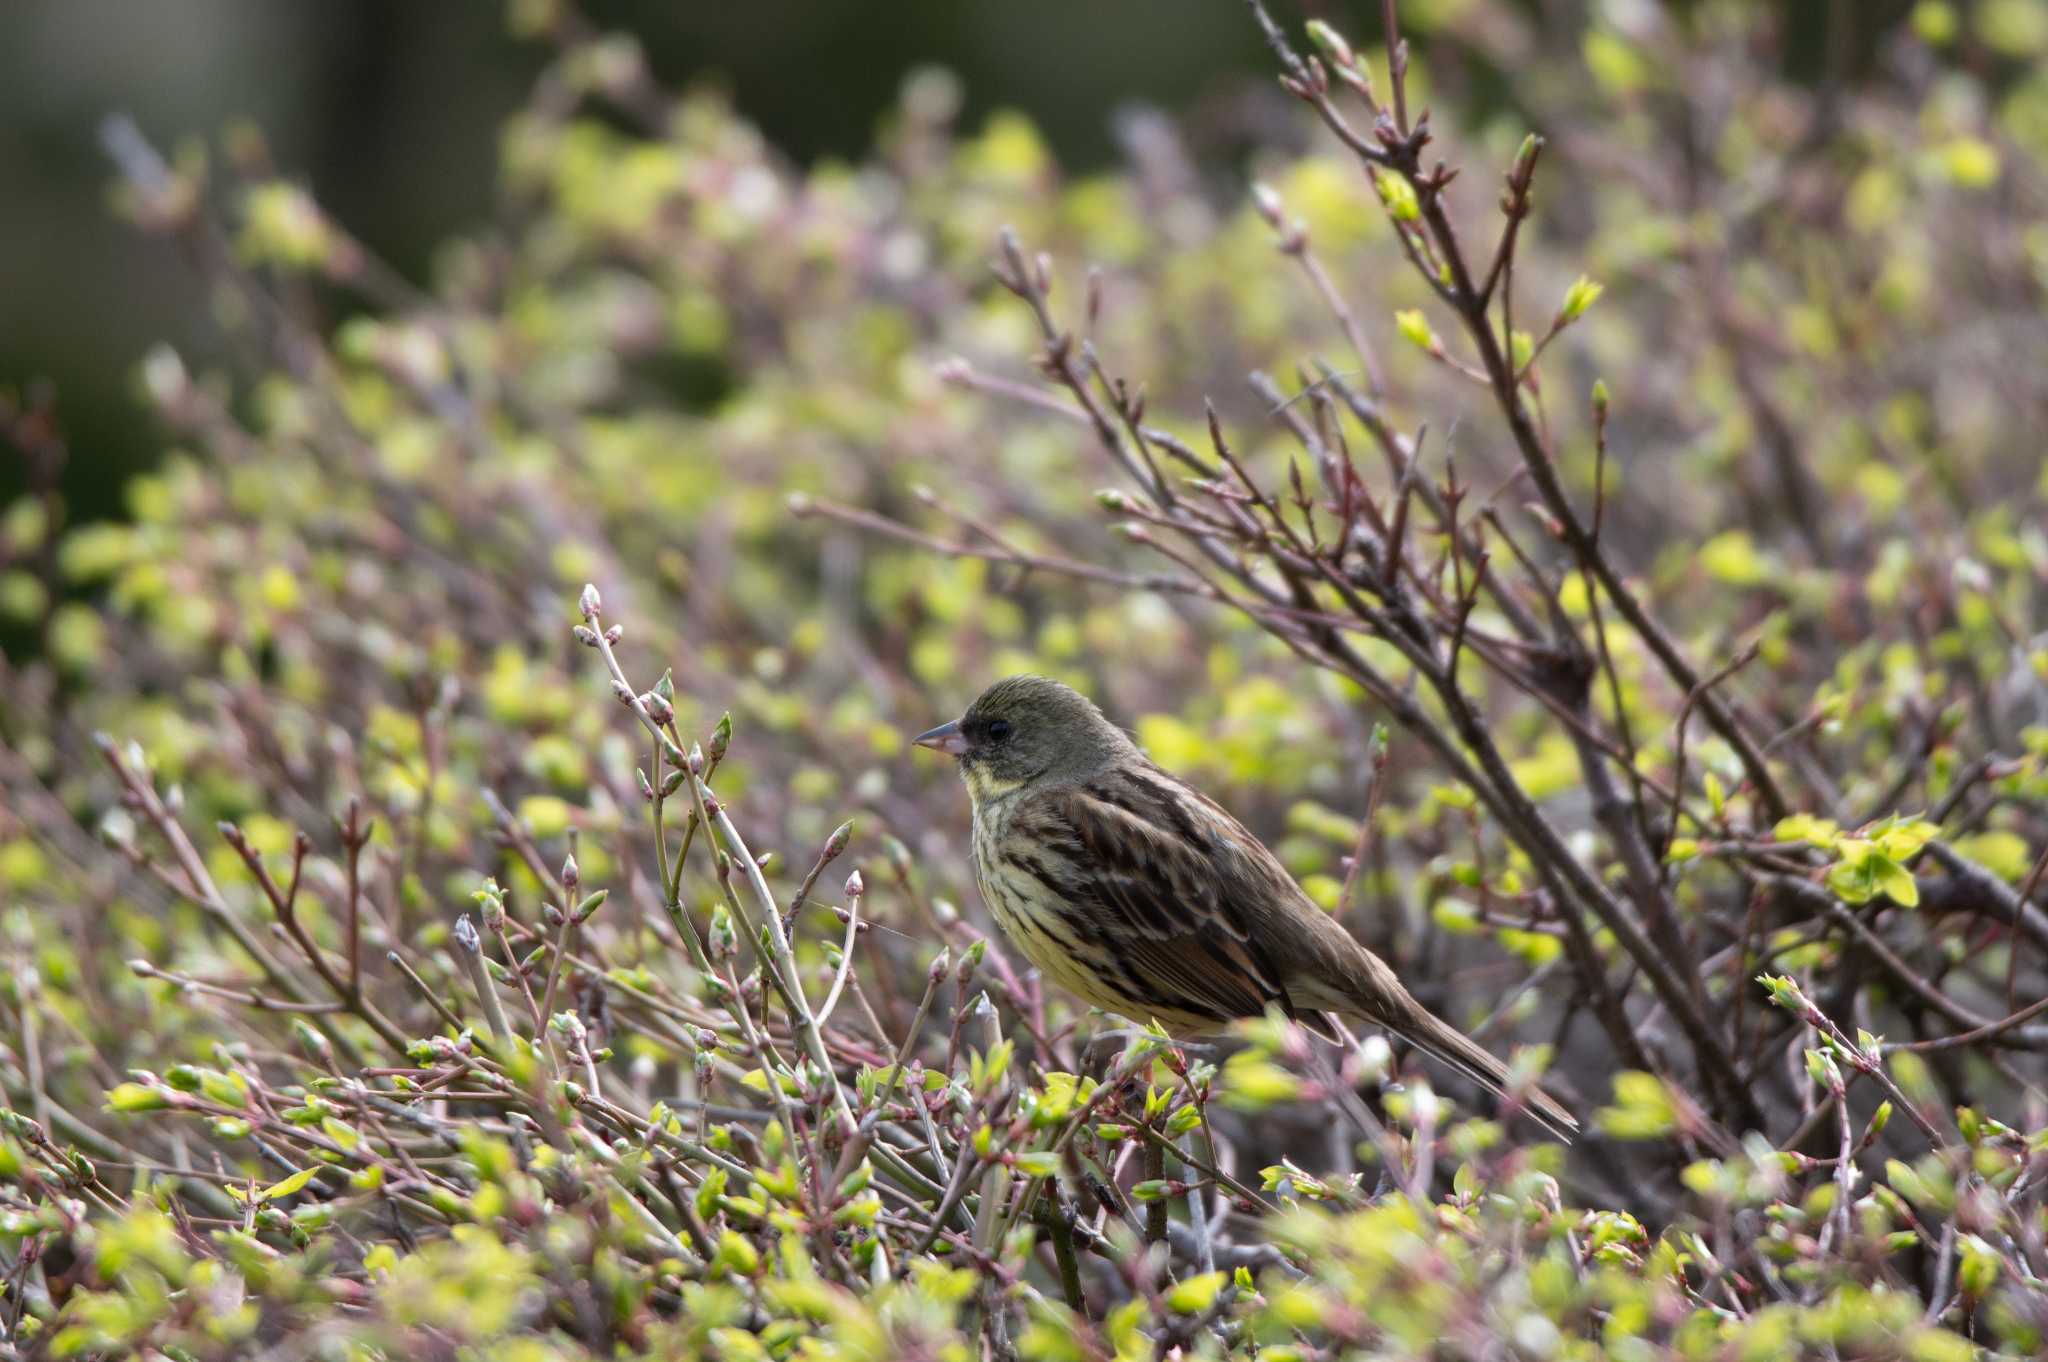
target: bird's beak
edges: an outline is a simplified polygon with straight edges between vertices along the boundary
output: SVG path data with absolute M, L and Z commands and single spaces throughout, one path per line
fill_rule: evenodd
M 957 757 L 965 752 L 967 744 L 960 723 L 956 720 L 919 735 L 912 740 L 914 744 Z

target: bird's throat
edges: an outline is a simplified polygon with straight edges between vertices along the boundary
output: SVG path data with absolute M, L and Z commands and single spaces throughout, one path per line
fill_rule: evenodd
M 960 773 L 968 791 L 972 805 L 978 811 L 1000 802 L 1021 788 L 1025 782 L 1021 780 L 1006 780 L 996 777 L 979 765 L 963 765 Z

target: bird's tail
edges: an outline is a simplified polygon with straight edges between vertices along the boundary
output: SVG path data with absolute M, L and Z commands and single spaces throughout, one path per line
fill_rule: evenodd
M 1315 920 L 1327 927 L 1318 938 L 1322 952 L 1288 978 L 1288 992 L 1295 1003 L 1307 1009 L 1326 1010 L 1356 1017 L 1399 1036 L 1433 1058 L 1468 1077 L 1498 1097 L 1514 1100 L 1566 1145 L 1572 1143 L 1580 1128 L 1578 1122 L 1565 1108 L 1533 1084 L 1510 1090 L 1512 1074 L 1498 1058 L 1459 1030 L 1438 1018 L 1412 996 L 1382 959 L 1350 937 L 1332 918 L 1318 914 Z
M 1510 1099 L 1510 1071 L 1500 1059 L 1456 1028 L 1439 1019 L 1410 997 L 1404 999 L 1408 1004 L 1398 1019 L 1377 1013 L 1368 1019 L 1394 1032 L 1436 1060 L 1458 1071 L 1502 1099 Z M 1563 1143 L 1570 1145 L 1581 1128 L 1578 1121 L 1557 1102 L 1533 1084 L 1514 1091 L 1511 1098 L 1522 1103 L 1525 1110 Z

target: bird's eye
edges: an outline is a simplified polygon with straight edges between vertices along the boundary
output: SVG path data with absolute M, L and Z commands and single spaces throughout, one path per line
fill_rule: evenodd
M 988 738 L 992 741 L 1002 741 L 1011 733 L 1011 724 L 1006 720 L 997 719 L 988 723 L 986 730 Z

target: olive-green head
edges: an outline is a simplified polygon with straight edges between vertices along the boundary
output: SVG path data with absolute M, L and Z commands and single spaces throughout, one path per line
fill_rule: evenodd
M 1063 781 L 1084 779 L 1137 752 L 1129 740 L 1089 699 L 1053 678 L 1023 673 L 994 683 L 955 721 L 915 737 L 914 743 L 955 756 L 971 791 L 978 797 L 1042 780 Z

